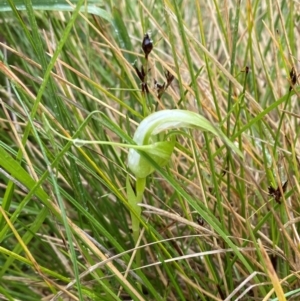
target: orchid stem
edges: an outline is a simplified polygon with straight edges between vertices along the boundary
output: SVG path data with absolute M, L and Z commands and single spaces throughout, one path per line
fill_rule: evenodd
M 138 218 L 132 214 L 132 223 L 135 225 L 133 229 L 133 236 L 136 247 L 137 245 L 140 233 L 140 223 L 139 219 L 141 214 L 141 211 L 140 206 L 137 205 L 138 203 L 142 203 L 142 201 L 146 184 L 146 178 L 137 178 L 136 181 L 136 206 L 138 207 L 137 214 L 138 212 Z M 137 250 L 136 255 L 136 260 L 137 266 L 140 266 L 141 264 L 141 257 L 140 250 Z
M 138 204 L 142 202 L 145 189 L 146 185 L 146 178 L 136 178 L 135 188 L 135 192 L 133 189 L 131 185 L 129 177 L 128 176 L 126 180 L 127 194 L 129 205 L 131 206 L 130 215 L 131 213 L 132 230 L 134 242 L 137 248 L 140 234 L 140 224 L 141 208 Z M 141 257 L 140 250 L 136 250 L 136 262 L 138 267 L 142 266 L 141 265 Z

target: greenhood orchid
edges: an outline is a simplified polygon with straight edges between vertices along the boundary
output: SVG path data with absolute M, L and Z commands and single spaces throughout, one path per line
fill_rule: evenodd
M 241 156 L 242 155 L 239 149 L 227 138 L 223 132 L 216 127 L 212 125 L 210 121 L 198 114 L 187 110 L 162 110 L 154 113 L 145 118 L 138 127 L 134 135 L 133 140 L 139 145 L 145 147 L 144 151 L 157 163 L 161 166 L 167 165 L 173 151 L 175 143 L 174 139 L 170 141 L 159 141 L 159 134 L 167 130 L 170 130 L 176 128 L 197 128 L 203 131 L 207 131 L 222 139 L 224 143 Z M 128 160 L 128 166 L 137 178 L 145 178 L 154 171 L 152 165 L 144 158 L 140 155 L 136 149 L 131 148 L 129 151 Z
M 126 183 L 128 201 L 132 208 L 131 214 L 133 235 L 135 242 L 138 242 L 140 222 L 141 208 L 138 204 L 142 202 L 142 200 L 146 184 L 146 177 L 151 174 L 155 170 L 149 161 L 137 151 L 141 150 L 146 153 L 160 166 L 165 166 L 170 160 L 175 144 L 174 134 L 169 140 L 161 141 L 161 136 L 162 132 L 173 129 L 184 128 L 196 128 L 202 131 L 207 131 L 222 139 L 225 144 L 242 157 L 241 151 L 227 138 L 223 132 L 202 116 L 191 111 L 174 109 L 176 110 L 165 110 L 156 112 L 146 117 L 140 124 L 136 130 L 133 139 L 137 144 L 134 148 L 130 148 L 128 156 L 128 166 L 136 178 L 135 193 L 132 188 L 128 176 Z M 137 254 L 137 262 L 140 262 L 139 251 Z

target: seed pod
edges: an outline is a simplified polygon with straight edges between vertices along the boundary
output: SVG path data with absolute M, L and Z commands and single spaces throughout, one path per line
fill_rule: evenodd
M 153 48 L 153 43 L 151 39 L 150 38 L 148 33 L 146 33 L 143 40 L 142 44 L 142 48 L 145 54 L 145 59 L 148 59 L 148 55 L 149 55 Z

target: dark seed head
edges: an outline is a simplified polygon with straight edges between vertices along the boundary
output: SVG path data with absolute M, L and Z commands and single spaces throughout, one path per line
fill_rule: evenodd
M 168 70 L 165 72 L 165 76 L 167 80 L 167 86 L 169 86 L 172 82 L 174 79 L 174 77 Z
M 279 187 L 276 190 L 274 187 L 270 186 L 268 188 L 269 195 L 273 197 L 274 197 L 275 201 L 280 204 L 281 203 L 280 198 L 281 200 L 282 195 L 281 191 Z M 282 184 L 282 192 L 285 193 L 287 189 L 288 181 L 286 181 L 286 182 Z
M 153 48 L 153 43 L 151 39 L 150 38 L 148 33 L 146 33 L 143 40 L 142 44 L 142 48 L 145 54 L 145 58 L 147 59 L 149 55 Z
M 296 84 L 297 80 L 297 75 L 294 67 L 293 66 L 290 72 L 290 80 L 292 85 L 290 87 L 290 92 L 295 84 Z
M 162 84 L 158 83 L 155 79 L 154 82 L 154 87 L 157 91 L 157 95 L 159 99 L 160 99 L 166 88 L 165 83 Z

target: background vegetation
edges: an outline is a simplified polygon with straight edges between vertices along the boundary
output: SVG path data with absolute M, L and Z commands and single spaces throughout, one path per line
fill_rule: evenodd
M 16 9 L 23 1 L 1 1 L 0 122 L 1 126 L 0 151 L 0 300 L 299 300 L 300 243 L 299 232 L 299 121 L 300 111 L 297 88 L 299 17 L 299 4 L 293 1 L 244 1 L 222 0 L 194 1 L 188 0 L 78 1 L 71 7 L 63 1 L 27 1 Z M 157 171 L 147 178 L 147 188 L 143 200 L 139 246 L 141 261 L 136 260 L 136 248 L 131 229 L 130 207 L 126 192 L 126 176 L 134 178 L 127 166 L 128 148 L 101 144 L 77 145 L 61 137 L 85 139 L 91 141 L 110 141 L 130 144 L 137 125 L 152 112 L 177 108 L 190 110 L 204 116 L 223 131 L 243 151 L 244 159 L 240 158 L 219 139 L 198 130 L 178 131 L 175 150 L 167 167 L 155 166 Z M 153 49 L 146 61 L 142 48 L 143 37 L 149 30 L 153 41 Z M 167 82 L 166 74 L 175 78 L 163 94 L 160 86 Z M 135 68 L 142 70 L 146 71 L 143 86 Z M 87 115 L 98 110 L 86 121 Z

